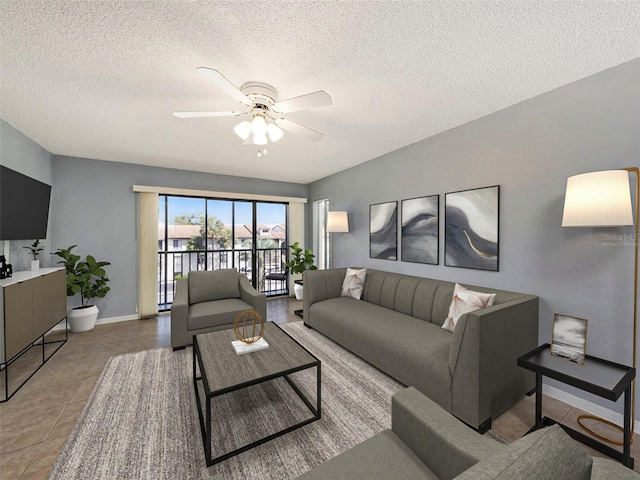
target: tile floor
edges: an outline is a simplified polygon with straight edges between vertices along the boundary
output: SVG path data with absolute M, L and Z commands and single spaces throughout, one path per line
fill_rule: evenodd
M 0 480 L 18 480 L 46 479 L 56 457 L 81 411 L 103 367 L 111 356 L 170 345 L 170 316 L 161 315 L 155 319 L 123 322 L 98 326 L 91 331 L 78 334 L 69 333 L 69 340 L 11 400 L 0 405 Z M 522 436 L 533 423 L 534 397 L 527 397 L 493 421 L 493 430 L 506 440 L 512 441 Z M 302 302 L 286 298 L 268 300 L 268 319 L 277 323 L 283 323 L 300 320 L 292 311 L 302 308 Z M 581 411 L 546 395 L 543 402 L 543 414 L 576 428 L 575 418 Z M 635 442 L 632 446 L 632 456 L 637 459 L 635 471 L 640 471 L 640 442 L 638 435 L 634 435 Z M 25 366 L 16 366 L 15 375 L 22 376 Z

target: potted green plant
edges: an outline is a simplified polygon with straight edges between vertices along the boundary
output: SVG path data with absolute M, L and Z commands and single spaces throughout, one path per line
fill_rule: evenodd
M 88 302 L 94 298 L 102 298 L 109 292 L 110 288 L 107 284 L 109 280 L 103 267 L 111 264 L 104 261 L 97 261 L 93 256 L 87 255 L 83 261 L 80 256 L 71 252 L 78 245 L 73 245 L 65 249 L 59 249 L 53 253 L 63 259 L 57 263 L 65 266 L 67 274 L 67 296 L 74 296 L 80 292 L 82 305 L 69 309 L 68 314 L 69 325 L 72 332 L 81 332 L 93 329 L 100 310 L 95 305 Z
M 314 264 L 314 260 L 315 256 L 310 249 L 302 249 L 298 241 L 289 246 L 291 250 L 291 260 L 284 263 L 289 269 L 292 274 L 301 274 L 307 270 L 316 270 L 317 268 Z M 294 292 L 297 300 L 303 300 L 303 287 L 302 282 L 298 283 L 296 280 L 294 287 Z
M 31 271 L 38 271 L 40 267 L 38 258 L 38 254 L 45 248 L 39 244 L 41 240 L 37 239 L 29 246 L 25 246 L 22 248 L 29 250 L 31 256 L 33 256 L 33 260 L 31 262 Z

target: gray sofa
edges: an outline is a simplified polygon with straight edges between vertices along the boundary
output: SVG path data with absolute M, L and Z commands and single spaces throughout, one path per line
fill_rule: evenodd
M 490 428 L 491 418 L 497 416 L 535 387 L 535 375 L 517 366 L 517 357 L 538 346 L 538 297 L 530 295 L 466 285 L 471 290 L 496 294 L 494 305 L 461 316 L 453 333 L 441 327 L 448 314 L 455 283 L 368 269 L 361 301 L 340 295 L 346 268 L 310 271 L 304 272 L 304 321 L 307 326 L 317 330 L 407 386 L 413 386 L 463 421 L 482 432 Z
M 175 349 L 182 348 L 193 343 L 193 335 L 224 329 L 232 328 L 237 315 L 249 309 L 257 311 L 266 322 L 266 296 L 254 289 L 244 274 L 240 274 L 234 269 L 226 269 L 211 271 L 192 271 L 187 278 L 177 279 L 176 292 L 171 310 L 171 346 Z
M 536 431 L 509 445 L 505 445 L 472 430 L 415 389 L 410 387 L 395 394 L 392 400 L 392 428 L 382 432 L 300 476 L 298 480 L 374 480 L 379 479 L 428 480 L 488 480 L 492 479 L 515 480 L 612 480 L 640 480 L 640 475 L 616 462 L 603 458 L 591 457 L 557 425 Z

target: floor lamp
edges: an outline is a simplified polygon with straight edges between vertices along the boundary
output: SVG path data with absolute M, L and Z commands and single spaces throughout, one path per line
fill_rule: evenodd
M 635 248 L 634 265 L 633 313 L 633 367 L 636 367 L 637 338 L 638 252 L 638 223 L 639 215 L 638 210 L 640 189 L 639 184 L 639 170 L 636 166 L 624 169 L 594 172 L 577 175 L 568 178 L 567 182 L 562 227 L 615 227 L 635 225 L 635 235 L 632 240 Z M 582 429 L 602 440 L 615 445 L 622 445 L 622 442 L 605 437 L 594 432 L 583 424 L 582 420 L 590 419 L 604 423 L 622 431 L 622 427 L 602 418 L 591 415 L 580 415 L 578 419 L 578 423 Z M 633 213 L 630 189 L 629 173 L 635 174 L 635 219 Z M 632 390 L 632 417 L 631 434 L 633 434 L 635 421 L 635 395 L 636 391 L 634 378 Z
M 329 211 L 327 216 L 326 233 L 349 233 L 348 215 L 347 211 Z M 330 267 L 333 268 L 334 267 L 333 260 L 334 255 L 333 252 L 333 243 L 330 247 L 331 251 L 331 263 Z

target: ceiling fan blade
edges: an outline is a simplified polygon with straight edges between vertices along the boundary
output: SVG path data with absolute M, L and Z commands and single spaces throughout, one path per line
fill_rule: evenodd
M 290 132 L 301 136 L 314 141 L 318 141 L 322 139 L 324 135 L 321 133 L 300 124 L 291 121 L 286 119 L 281 118 L 275 120 L 276 125 Z
M 205 67 L 198 67 L 197 70 L 204 75 L 213 81 L 219 88 L 242 104 L 249 106 L 253 106 L 253 102 L 225 77 L 217 70 Z
M 192 118 L 211 117 L 234 116 L 238 116 L 243 114 L 242 112 L 232 111 L 221 111 L 219 112 L 173 112 L 173 115 L 179 118 Z
M 325 92 L 321 90 L 313 93 L 307 94 L 289 99 L 278 102 L 273 105 L 274 110 L 280 113 L 285 113 L 331 105 L 332 101 L 331 97 Z

